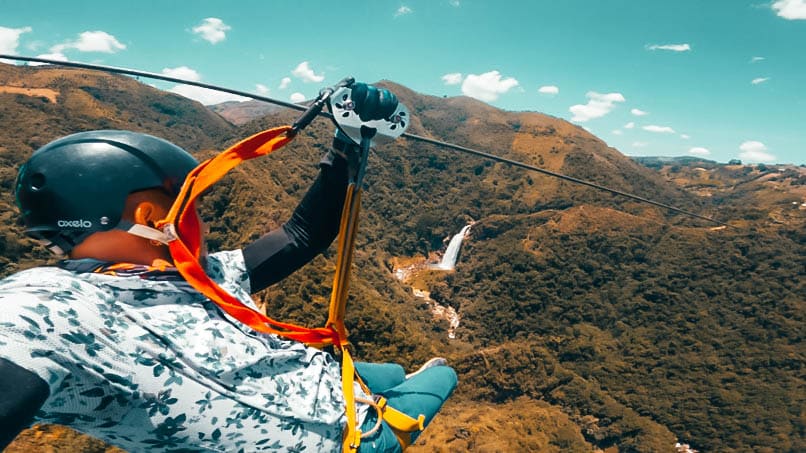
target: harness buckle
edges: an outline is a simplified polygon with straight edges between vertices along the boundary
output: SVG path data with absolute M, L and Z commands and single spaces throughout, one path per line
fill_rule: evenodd
M 166 223 L 162 228 L 163 233 L 166 235 L 166 240 L 169 242 L 173 242 L 179 238 L 175 225 L 172 223 Z

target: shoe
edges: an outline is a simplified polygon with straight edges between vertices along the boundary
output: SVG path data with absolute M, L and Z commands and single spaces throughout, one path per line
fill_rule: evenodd
M 434 357 L 425 362 L 419 369 L 413 372 L 406 375 L 406 380 L 412 377 L 429 368 L 437 366 L 447 366 L 447 359 L 440 357 Z

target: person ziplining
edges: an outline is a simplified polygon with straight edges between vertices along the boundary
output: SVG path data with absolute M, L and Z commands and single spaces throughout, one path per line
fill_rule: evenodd
M 27 234 L 66 258 L 54 265 L 25 270 L 0 282 L 0 449 L 33 422 L 62 423 L 132 452 L 149 450 L 220 451 L 269 451 L 285 448 L 312 451 L 400 451 L 417 438 L 455 388 L 458 377 L 442 358 L 434 358 L 408 376 L 399 364 L 352 362 L 343 321 L 347 279 L 367 152 L 374 138 L 393 138 L 405 129 L 405 110 L 390 91 L 349 81 L 324 93 L 295 124 L 257 133 L 200 165 L 188 152 L 162 139 L 138 132 L 105 130 L 81 132 L 54 141 L 37 150 L 20 169 L 14 190 Z M 204 226 L 195 207 L 197 198 L 234 166 L 244 160 L 267 154 L 291 141 L 335 93 L 345 120 L 320 164 L 320 174 L 286 223 L 239 250 L 206 253 Z M 339 263 L 327 326 L 313 329 L 276 321 L 258 312 L 250 296 L 289 275 L 326 249 L 339 235 Z M 314 346 L 334 345 L 338 358 Z

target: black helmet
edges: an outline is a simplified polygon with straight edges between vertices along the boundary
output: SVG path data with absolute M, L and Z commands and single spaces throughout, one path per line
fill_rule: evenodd
M 43 242 L 45 246 L 57 253 L 66 253 L 92 233 L 113 229 L 119 225 L 127 196 L 132 192 L 153 188 L 163 188 L 172 195 L 178 194 L 186 176 L 199 163 L 190 154 L 172 143 L 146 134 L 114 130 L 101 130 L 78 133 L 56 140 L 38 149 L 20 169 L 16 184 L 16 199 L 26 226 L 26 234 Z

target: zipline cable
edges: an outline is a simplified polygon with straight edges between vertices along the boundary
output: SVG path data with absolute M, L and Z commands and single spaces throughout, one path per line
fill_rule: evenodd
M 667 209 L 672 211 L 726 226 L 733 226 L 718 220 L 666 204 L 591 182 L 541 168 L 521 162 L 484 152 L 454 144 L 416 135 L 406 133 L 401 136 L 411 139 L 439 146 L 453 149 L 458 151 L 475 155 L 499 162 L 551 176 L 574 183 L 583 185 L 638 201 L 643 202 Z
M 409 133 L 403 133 L 401 137 L 430 144 L 481 157 L 520 168 L 540 173 L 574 183 L 586 186 L 673 211 L 682 214 L 714 223 L 719 225 L 734 228 L 730 224 L 667 204 L 577 178 L 485 152 L 454 144 Z M 243 91 L 197 81 L 183 79 L 162 74 L 119 67 L 78 62 L 54 60 L 47 58 L 0 54 L 0 59 L 4 59 L 71 67 L 155 79 L 195 86 L 216 91 L 224 92 L 273 104 L 300 111 L 305 111 L 309 108 L 304 105 L 296 104 Z M 322 111 L 318 115 L 333 120 L 333 114 Z
M 291 109 L 302 111 L 307 110 L 307 106 L 279 100 L 242 91 L 211 84 L 169 76 L 163 74 L 111 66 L 69 61 L 63 61 L 37 57 L 31 57 L 0 54 L 0 60 L 5 59 L 47 64 L 85 69 L 127 75 L 156 79 L 194 86 L 250 98 L 282 106 Z M 330 114 L 322 111 L 319 115 L 329 118 L 333 118 Z

